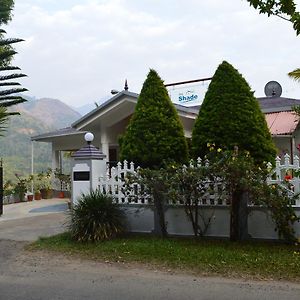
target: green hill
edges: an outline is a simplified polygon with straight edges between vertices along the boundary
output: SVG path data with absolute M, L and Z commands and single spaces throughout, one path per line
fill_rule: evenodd
M 31 171 L 31 137 L 43 133 L 68 126 L 80 117 L 80 114 L 76 112 L 65 104 L 58 100 L 50 99 L 40 99 L 42 100 L 30 101 L 15 107 L 14 111 L 20 111 L 21 116 L 12 116 L 7 126 L 7 130 L 4 137 L 0 137 L 0 155 L 3 159 L 4 171 L 4 176 L 5 180 L 10 179 L 15 180 L 15 173 L 22 174 L 29 174 Z M 51 167 L 51 145 L 46 143 L 34 143 L 34 171 L 39 172 Z

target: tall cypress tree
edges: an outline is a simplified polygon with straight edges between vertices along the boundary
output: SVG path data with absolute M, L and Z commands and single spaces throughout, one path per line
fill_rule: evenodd
M 144 83 L 136 105 L 135 111 L 127 128 L 125 133 L 120 140 L 120 158 L 135 162 L 140 167 L 157 168 L 161 167 L 165 161 L 173 161 L 181 163 L 186 162 L 188 158 L 187 144 L 184 135 L 183 127 L 181 123 L 175 107 L 171 101 L 162 80 L 159 76 L 156 71 L 151 69 Z
M 242 150 L 247 150 L 254 159 L 256 163 L 261 163 L 264 161 L 273 161 L 276 154 L 275 147 L 264 116 L 260 109 L 258 102 L 246 81 L 236 69 L 225 60 L 218 68 L 215 73 L 210 84 L 200 109 L 199 114 L 194 126 L 192 136 L 192 148 L 195 157 L 199 156 L 203 157 L 208 151 L 207 143 L 215 143 L 217 147 L 224 147 L 230 150 L 237 146 Z

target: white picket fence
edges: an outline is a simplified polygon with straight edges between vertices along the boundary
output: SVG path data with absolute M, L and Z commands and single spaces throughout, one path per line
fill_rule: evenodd
M 122 204 L 122 203 L 127 204 L 149 204 L 150 197 L 146 195 L 143 198 L 141 195 L 141 188 L 139 184 L 132 184 L 132 189 L 131 194 L 124 194 L 124 188 L 125 184 L 124 180 L 128 173 L 135 174 L 139 168 L 135 168 L 135 167 L 133 162 L 129 163 L 125 160 L 123 163 L 119 162 L 117 163 L 117 167 L 112 167 L 107 169 L 106 175 L 99 177 L 99 188 L 101 192 L 112 195 L 117 203 Z
M 270 184 L 278 184 L 285 188 L 291 196 L 293 196 L 300 193 L 300 174 L 295 174 L 296 172 L 300 173 L 299 158 L 296 154 L 293 158 L 292 162 L 289 154 L 285 154 L 283 161 L 280 157 L 276 157 L 275 162 L 275 168 L 271 172 L 269 177 L 267 181 L 269 185 Z M 296 207 L 300 207 L 300 197 L 292 204 Z M 268 165 L 271 167 L 271 164 Z
M 131 194 L 124 194 L 124 188 L 125 184 L 124 179 L 128 173 L 136 174 L 138 170 L 135 166 L 133 162 L 129 163 L 125 160 L 123 163 L 118 162 L 117 167 L 108 168 L 106 174 L 99 178 L 99 188 L 101 192 L 112 195 L 117 203 L 122 204 L 148 204 L 151 200 L 150 196 L 142 192 L 142 187 L 137 183 L 132 183 Z M 283 163 L 281 157 L 276 157 L 275 167 L 271 170 L 269 178 L 267 179 L 268 184 L 278 184 L 287 189 L 289 194 L 292 196 L 300 192 L 300 180 L 299 176 L 295 176 L 295 171 L 300 171 L 299 160 L 299 156 L 294 156 L 292 164 L 289 154 L 285 154 Z M 224 183 L 220 181 L 219 183 L 213 183 L 208 181 L 205 183 L 207 186 L 207 191 L 201 199 L 199 199 L 199 205 L 228 205 L 227 200 L 223 193 L 220 193 L 220 190 L 224 190 Z M 201 158 L 197 158 L 196 166 L 205 165 L 209 165 L 208 161 L 202 161 Z M 292 204 L 296 207 L 300 207 L 300 200 L 299 198 Z M 168 204 L 180 205 L 182 204 L 178 201 L 176 202 L 171 202 Z M 194 167 L 194 162 L 190 162 L 190 167 Z M 270 170 L 272 165 L 269 164 Z M 223 194 L 223 198 L 219 196 Z

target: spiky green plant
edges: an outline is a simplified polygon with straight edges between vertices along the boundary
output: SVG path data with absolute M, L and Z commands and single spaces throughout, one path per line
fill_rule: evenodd
M 98 190 L 89 192 L 89 194 L 83 194 L 76 205 L 70 210 L 70 216 L 68 224 L 68 228 L 70 231 L 72 238 L 76 240 L 76 241 L 85 242 L 91 241 L 92 242 L 108 240 L 125 231 L 125 214 L 116 203 L 113 202 L 113 196 L 103 194 Z

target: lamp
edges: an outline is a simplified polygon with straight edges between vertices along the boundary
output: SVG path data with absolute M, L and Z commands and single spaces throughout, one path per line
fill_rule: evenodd
M 94 139 L 94 135 L 90 132 L 87 132 L 84 137 L 85 140 L 88 144 L 89 146 Z

